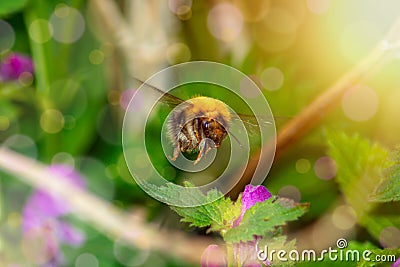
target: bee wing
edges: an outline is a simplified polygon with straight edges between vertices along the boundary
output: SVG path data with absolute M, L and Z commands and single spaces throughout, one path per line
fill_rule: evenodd
M 258 135 L 260 134 L 260 130 L 259 126 L 260 124 L 265 125 L 273 125 L 273 118 L 271 117 L 260 115 L 256 115 L 240 114 L 239 112 L 238 117 L 235 116 L 231 119 L 239 122 L 243 122 L 248 134 L 251 135 Z
M 142 86 L 145 86 L 147 90 L 145 91 L 150 91 L 157 94 L 161 95 L 160 102 L 161 102 L 168 105 L 172 107 L 174 107 L 185 102 L 186 101 L 182 99 L 166 92 L 165 92 L 158 88 L 139 79 L 135 77 L 130 77 Z
M 273 124 L 273 118 L 259 115 L 240 114 L 237 114 L 241 121 L 246 125 L 253 127 L 258 127 L 259 124 Z

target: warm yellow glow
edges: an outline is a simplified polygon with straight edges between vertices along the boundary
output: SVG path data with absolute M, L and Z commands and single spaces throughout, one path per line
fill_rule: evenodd
M 167 61 L 172 65 L 180 63 L 189 61 L 191 57 L 191 53 L 189 48 L 186 44 L 177 42 L 179 43 L 174 43 L 167 48 L 166 55 Z

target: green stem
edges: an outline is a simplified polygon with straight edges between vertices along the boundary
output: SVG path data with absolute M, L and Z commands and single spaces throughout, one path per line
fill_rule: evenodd
M 51 41 L 39 43 L 29 38 L 30 46 L 35 69 L 36 93 L 36 103 L 40 113 L 44 112 L 46 110 L 54 108 L 54 105 L 49 96 L 50 87 L 52 82 L 53 82 L 55 70 L 51 66 L 53 57 Z M 24 11 L 24 19 L 26 27 L 29 30 L 31 23 L 38 19 L 48 19 L 50 13 L 51 15 L 52 5 L 45 1 L 35 0 L 30 2 L 30 4 Z M 50 134 L 46 136 L 44 143 L 44 157 L 46 161 L 49 161 L 59 143 L 58 135 Z M 45 29 L 37 29 L 36 35 L 37 34 L 42 37 L 46 34 Z
M 235 258 L 234 254 L 233 243 L 228 243 L 226 244 L 227 250 L 227 266 L 229 267 L 233 267 L 237 266 L 235 264 Z
M 46 48 L 44 44 L 38 43 L 31 39 L 29 39 L 30 43 L 30 47 L 32 51 L 32 55 L 35 69 L 35 78 L 38 92 L 45 93 L 49 90 L 50 84 L 50 79 L 49 68 L 47 68 Z M 37 14 L 43 13 L 36 11 L 38 5 L 32 4 L 30 7 L 25 9 L 24 15 L 25 25 L 28 30 L 31 24 L 31 23 L 37 19 L 42 18 Z M 37 34 L 42 35 L 46 34 L 39 29 L 39 31 Z
M 3 180 L 1 176 L 0 177 L 0 223 L 2 222 L 4 214 L 3 205 L 3 198 L 4 192 L 2 190 L 2 184 Z M 0 250 L 1 248 L 1 239 L 0 241 Z

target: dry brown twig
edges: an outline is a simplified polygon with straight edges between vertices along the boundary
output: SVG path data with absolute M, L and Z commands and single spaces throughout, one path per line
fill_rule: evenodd
M 281 156 L 291 145 L 307 133 L 313 128 L 335 107 L 339 104 L 344 94 L 351 90 L 356 85 L 362 83 L 372 71 L 376 71 L 383 66 L 387 56 L 392 51 L 390 45 L 398 46 L 400 41 L 400 18 L 398 18 L 384 38 L 368 56 L 347 73 L 340 78 L 318 96 L 297 115 L 282 127 L 282 128 L 277 134 L 275 160 Z M 246 184 L 250 183 L 254 171 L 257 166 L 260 154 L 260 150 L 252 156 L 241 180 L 229 194 L 236 197 L 243 189 Z M 272 144 L 266 144 L 263 148 L 267 153 L 271 153 Z
M 57 195 L 70 205 L 78 217 L 93 225 L 100 230 L 115 237 L 123 239 L 132 245 L 142 249 L 155 249 L 194 263 L 199 263 L 201 253 L 208 244 L 217 242 L 212 238 L 190 237 L 180 232 L 169 231 L 161 232 L 152 225 L 139 220 L 135 220 L 127 213 L 92 194 L 73 187 L 55 175 L 49 173 L 43 164 L 2 147 L 0 151 L 0 168 L 27 183 L 33 186 L 53 193 Z M 286 124 L 278 134 L 277 147 L 279 155 L 292 144 L 316 125 L 322 119 L 324 115 L 337 105 L 344 93 L 351 89 L 356 84 L 360 82 L 372 69 L 377 67 L 389 50 L 383 49 L 386 44 L 382 42 L 369 56 L 325 91 L 293 119 Z M 114 2 L 107 0 L 92 0 L 92 4 L 98 9 L 99 14 L 111 33 L 121 37 L 127 33 L 127 28 Z M 384 40 L 388 44 L 398 44 L 400 37 L 400 19 L 394 25 Z M 128 41 L 120 47 L 123 54 L 129 58 L 129 39 L 123 39 Z M 253 161 L 249 166 L 244 178 L 249 180 L 255 166 Z M 322 218 L 314 227 L 325 230 L 327 226 Z M 304 233 L 295 236 L 302 237 Z

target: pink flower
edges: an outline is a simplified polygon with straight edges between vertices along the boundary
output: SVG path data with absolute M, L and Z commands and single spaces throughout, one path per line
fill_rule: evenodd
M 234 258 L 240 260 L 241 264 L 240 266 L 247 267 L 262 267 L 257 258 L 258 246 L 258 241 L 261 237 L 255 236 L 253 241 L 245 242 L 240 242 L 233 245 L 233 250 Z M 259 186 L 247 185 L 243 193 L 242 198 L 242 206 L 241 213 L 238 219 L 234 222 L 234 227 L 237 227 L 240 223 L 246 211 L 259 202 L 262 202 L 270 198 L 272 195 L 267 189 L 267 188 L 261 185 Z M 202 261 L 202 267 L 223 267 L 227 266 L 226 259 L 227 259 L 226 252 L 222 250 L 216 245 L 210 245 L 203 253 L 201 261 Z M 271 265 L 267 260 L 264 264 L 267 265 Z
M 27 72 L 33 74 L 33 64 L 32 59 L 28 56 L 16 53 L 12 53 L 3 60 L 0 64 L 0 78 L 1 80 L 6 81 L 17 80 L 19 77 L 23 72 Z
M 270 198 L 272 195 L 267 189 L 267 188 L 261 185 L 257 186 L 249 185 L 247 185 L 243 193 L 242 198 L 242 205 L 241 214 L 234 224 L 235 227 L 239 225 L 246 211 L 259 202 L 262 202 Z
M 396 262 L 391 266 L 393 267 L 400 267 L 400 257 L 399 257 Z
M 46 249 L 52 257 L 46 266 L 58 266 L 61 258 L 61 254 L 57 253 L 61 243 L 79 247 L 85 240 L 83 233 L 76 229 L 61 218 L 71 212 L 69 206 L 56 196 L 40 190 L 36 190 L 28 199 L 23 209 L 22 216 L 22 230 L 25 235 L 30 236 L 39 234 L 44 238 Z M 62 165 L 53 165 L 49 167 L 50 172 L 59 175 L 78 188 L 85 188 L 85 183 L 82 177 L 70 167 Z
M 201 266 L 204 267 L 223 267 L 227 266 L 226 257 L 226 252 L 219 247 L 218 245 L 212 244 L 207 247 L 204 251 L 201 258 Z

